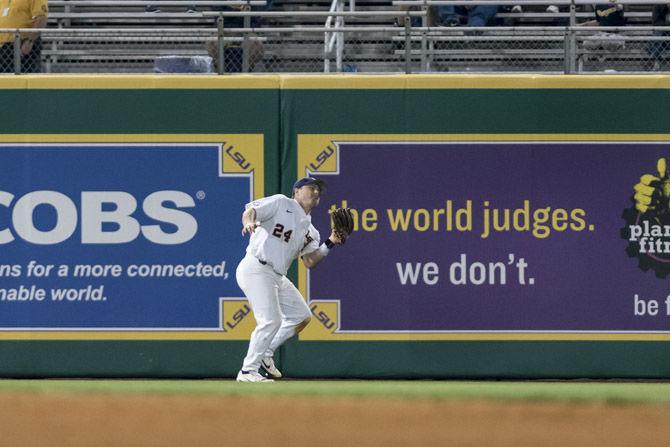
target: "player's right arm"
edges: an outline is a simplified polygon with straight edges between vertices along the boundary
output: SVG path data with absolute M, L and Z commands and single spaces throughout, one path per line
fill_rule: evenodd
M 258 224 L 256 217 L 257 215 L 256 211 L 253 207 L 249 207 L 242 213 L 242 235 L 249 233 L 254 233 L 256 228 Z
M 242 234 L 250 233 L 254 233 L 256 228 L 263 222 L 273 217 L 279 208 L 280 203 L 284 200 L 287 200 L 285 196 L 279 194 L 256 200 L 245 205 L 245 210 L 242 216 Z

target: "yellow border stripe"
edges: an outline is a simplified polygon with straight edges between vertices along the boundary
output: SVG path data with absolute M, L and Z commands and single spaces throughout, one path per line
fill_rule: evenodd
M 90 89 L 277 89 L 465 89 L 670 89 L 670 75 L 543 75 L 533 74 L 501 75 L 473 74 L 469 75 L 445 74 L 411 75 L 398 74 L 384 75 L 356 75 L 346 74 L 324 75 L 232 75 L 228 76 L 210 75 L 75 75 L 38 75 L 0 76 L 0 90 L 25 89 L 70 89 L 75 90 Z
M 16 331 L 0 332 L 0 340 L 136 340 L 140 341 L 145 340 L 229 340 L 228 334 L 222 331 L 212 332 L 199 332 L 179 331 L 171 332 L 167 331 L 157 332 L 131 331 L 104 331 L 52 331 L 47 332 L 35 331 Z
M 340 75 L 305 76 L 298 75 L 281 76 L 281 89 L 288 89 L 644 89 L 663 89 L 670 88 L 670 76 L 664 75 L 611 76 L 601 75 L 586 76 L 566 75 L 532 75 L 528 74 L 512 75 L 354 75 L 342 74 Z
M 326 337 L 312 338 L 303 337 L 302 333 L 299 339 L 313 341 L 670 341 L 670 333 L 665 334 L 615 333 L 522 333 L 493 333 L 482 332 L 469 334 L 449 333 L 412 333 L 408 334 L 398 333 L 333 333 Z M 313 320 L 311 324 L 319 324 Z
M 323 341 L 471 341 L 670 341 L 670 333 L 665 334 L 615 333 L 560 333 L 556 334 L 548 333 L 492 333 L 482 332 L 469 334 L 449 333 L 370 333 L 332 334 L 328 337 L 318 338 L 306 338 L 301 335 L 300 340 Z M 227 333 L 220 331 L 191 332 L 193 331 L 158 332 L 131 331 L 102 331 L 14 331 L 0 332 L 0 340 L 152 340 L 210 340 L 233 341 Z M 315 320 L 310 324 L 318 324 Z M 249 339 L 245 335 L 244 340 Z
M 280 84 L 278 75 L 265 75 L 261 76 L 251 75 L 220 76 L 216 75 L 46 75 L 23 75 L 19 76 L 0 76 L 0 89 L 71 89 L 75 90 L 88 89 L 225 89 L 278 89 Z
M 670 140 L 670 134 L 618 134 L 609 133 L 605 134 L 382 134 L 300 134 L 299 137 L 309 137 L 313 139 L 318 138 L 324 146 L 332 142 L 449 142 L 465 142 L 474 141 L 497 142 L 505 141 L 518 142 L 570 142 L 574 141 L 581 142 L 609 142 L 660 141 L 665 142 Z

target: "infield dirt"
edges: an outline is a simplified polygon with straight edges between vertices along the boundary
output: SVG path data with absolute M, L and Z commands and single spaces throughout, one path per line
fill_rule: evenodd
M 69 447 L 114 446 L 172 446 L 179 447 L 202 446 L 320 446 L 508 446 L 512 447 L 565 446 L 670 446 L 670 406 L 607 405 L 601 404 L 377 399 L 379 398 L 255 397 L 187 396 L 176 395 L 0 393 L 0 446 L 65 446 Z

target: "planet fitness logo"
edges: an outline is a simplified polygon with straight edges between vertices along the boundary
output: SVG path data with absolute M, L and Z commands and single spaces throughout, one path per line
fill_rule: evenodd
M 653 270 L 658 278 L 665 278 L 670 272 L 670 181 L 668 174 L 666 159 L 662 158 L 657 161 L 657 175 L 647 174 L 642 175 L 639 183 L 634 186 L 633 206 L 622 213 L 626 224 L 621 231 L 621 236 L 628 241 L 627 254 L 638 259 L 640 269 L 644 271 Z

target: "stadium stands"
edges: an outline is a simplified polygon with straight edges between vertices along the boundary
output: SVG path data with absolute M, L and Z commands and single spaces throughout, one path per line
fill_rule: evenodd
M 138 1 L 134 0 L 51 0 L 48 32 L 44 32 L 43 67 L 49 73 L 88 72 L 136 73 L 153 71 L 156 59 L 168 56 L 189 57 L 213 57 L 215 62 L 221 50 L 226 61 L 220 71 L 287 72 L 355 71 L 362 72 L 479 72 L 502 71 L 511 72 L 644 71 L 649 65 L 648 42 L 667 38 L 651 35 L 651 6 L 635 0 L 619 0 L 626 4 L 627 30 L 616 30 L 625 42 L 615 51 L 600 42 L 594 28 L 570 28 L 570 6 L 563 0 L 556 2 L 516 1 L 524 6 L 521 12 L 508 1 L 497 15 L 499 26 L 474 31 L 466 28 L 416 27 L 432 21 L 426 13 L 434 2 L 415 2 L 414 10 L 423 10 L 424 17 L 416 17 L 411 25 L 411 35 L 406 35 L 403 17 L 408 1 L 368 0 L 355 2 L 356 16 L 344 17 L 341 21 L 331 18 L 329 31 L 324 28 L 329 10 L 337 4 L 327 0 L 276 0 L 266 7 L 263 1 L 191 0 Z M 222 29 L 217 26 L 217 10 L 235 11 L 233 4 L 274 12 L 261 17 L 261 22 L 246 20 L 251 28 L 241 33 L 244 19 L 225 16 Z M 583 1 L 576 8 L 571 20 L 578 23 L 593 18 L 592 6 Z M 546 6 L 553 3 L 560 4 L 560 12 L 547 12 Z M 147 4 L 156 4 L 159 12 L 146 12 Z M 352 5 L 342 3 L 339 11 L 351 11 Z M 190 4 L 196 4 L 196 11 L 186 11 Z M 218 45 L 221 33 L 226 41 Z M 665 70 L 662 62 L 656 69 Z M 252 12 L 257 17 L 265 13 Z

